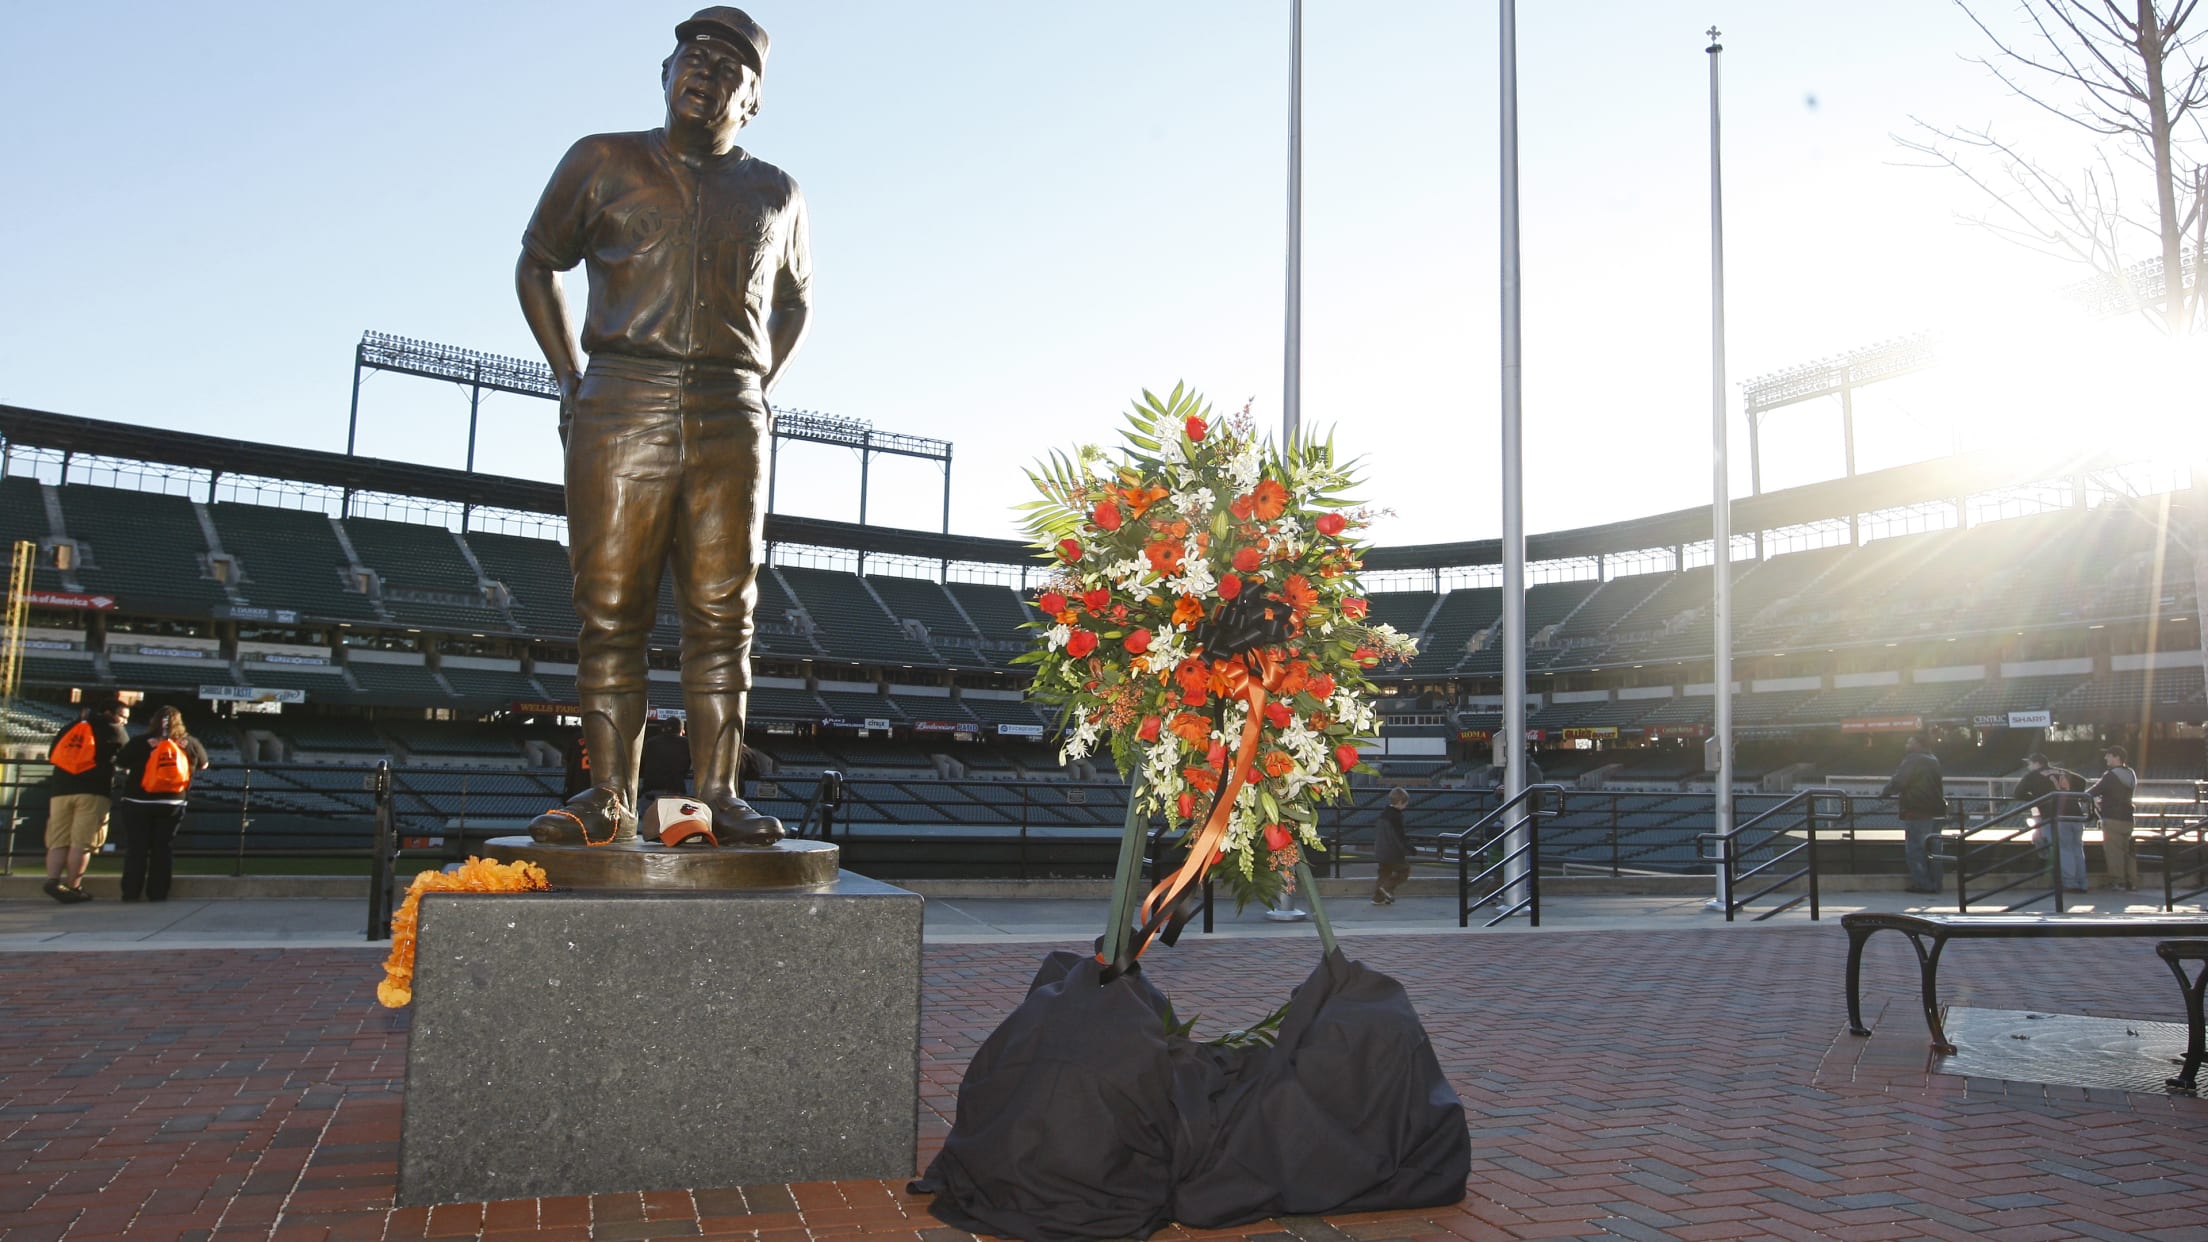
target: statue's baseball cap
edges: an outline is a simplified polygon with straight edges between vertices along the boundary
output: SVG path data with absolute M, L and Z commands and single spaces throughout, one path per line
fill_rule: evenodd
M 708 35 L 729 40 L 749 49 L 756 69 L 762 73 L 771 42 L 763 28 L 742 10 L 728 6 L 714 6 L 702 9 L 675 27 L 678 42 L 699 35 Z

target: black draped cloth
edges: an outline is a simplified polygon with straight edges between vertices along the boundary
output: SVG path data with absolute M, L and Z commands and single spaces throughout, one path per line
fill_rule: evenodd
M 1228 1227 L 1270 1217 L 1443 1205 L 1464 1197 L 1470 1151 L 1463 1110 L 1400 983 L 1334 951 L 1296 991 L 1271 1046 L 1221 1048 L 1167 1033 L 1167 999 L 1136 970 L 1103 983 L 1095 959 L 1063 951 L 1046 957 L 1023 1003 L 983 1042 L 960 1088 L 955 1124 L 943 1150 L 913 1189 L 934 1195 L 933 1214 L 959 1229 L 1041 1242 L 1146 1236 L 1173 1220 L 1199 1229 Z

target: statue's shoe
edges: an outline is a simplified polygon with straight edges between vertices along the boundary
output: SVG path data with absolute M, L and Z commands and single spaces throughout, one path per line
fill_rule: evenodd
M 575 796 L 563 806 L 538 815 L 529 825 L 530 836 L 536 841 L 545 844 L 578 844 L 595 846 L 631 842 L 637 839 L 636 816 L 618 792 L 605 787 L 593 787 Z
M 741 798 L 732 793 L 708 794 L 700 799 L 710 810 L 714 835 L 721 846 L 768 846 L 780 841 L 786 835 L 784 826 L 778 818 L 761 813 Z

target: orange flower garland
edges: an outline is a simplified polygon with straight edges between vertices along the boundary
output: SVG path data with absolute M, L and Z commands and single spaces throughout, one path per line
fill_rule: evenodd
M 397 1008 L 411 1003 L 419 901 L 426 892 L 460 892 L 505 893 L 547 890 L 549 886 L 543 868 L 531 862 L 503 863 L 471 856 L 453 871 L 423 871 L 414 877 L 403 903 L 392 919 L 392 947 L 385 963 L 385 979 L 377 988 L 377 1000 L 386 1007 Z

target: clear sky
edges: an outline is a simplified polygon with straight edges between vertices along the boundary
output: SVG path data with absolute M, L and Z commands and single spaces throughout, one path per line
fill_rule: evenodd
M 0 229 L 0 400 L 58 412 L 341 450 L 353 345 L 367 328 L 535 358 L 510 282 L 520 231 L 555 160 L 580 135 L 659 123 L 658 65 L 690 5 L 402 0 L 347 6 L 264 3 L 62 5 L 0 2 Z M 776 401 L 956 442 L 954 531 L 1011 535 L 1023 464 L 1053 446 L 1104 438 L 1136 388 L 1187 382 L 1277 423 L 1281 368 L 1288 6 L 1284 0 L 1123 0 L 1112 5 L 759 0 L 749 10 L 774 37 L 763 110 L 743 144 L 797 176 L 811 207 L 817 302 L 811 338 Z M 1524 0 L 1520 15 L 1528 528 L 1535 531 L 1610 521 L 1709 501 L 1708 25 L 1724 29 L 1730 356 L 1733 381 L 1917 329 L 1995 324 L 2082 272 L 2034 257 L 1955 222 L 1978 202 L 1949 174 L 1905 168 L 1889 137 L 1914 114 L 2035 134 L 2048 128 L 1961 54 L 1981 49 L 1964 16 L 1936 0 Z M 1497 55 L 1493 3 L 1308 1 L 1306 7 L 1304 417 L 1369 459 L 1370 497 L 1396 512 L 1375 534 L 1389 544 L 1497 534 Z M 380 375 L 363 392 L 363 453 L 455 466 L 464 454 L 466 395 L 447 385 Z M 1867 468 L 1999 432 L 2000 410 L 1932 408 L 1973 398 L 1953 384 L 1866 404 Z M 481 469 L 553 479 L 559 470 L 550 404 L 502 396 L 486 403 Z M 857 466 L 850 453 L 803 445 L 784 457 L 783 509 L 855 517 Z M 1838 473 L 1837 423 L 1807 414 L 1771 427 L 1767 486 Z M 931 467 L 892 461 L 876 467 L 875 521 L 933 527 L 940 481 Z

